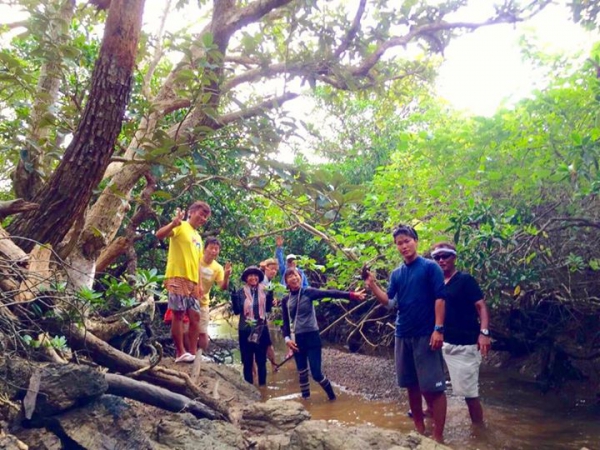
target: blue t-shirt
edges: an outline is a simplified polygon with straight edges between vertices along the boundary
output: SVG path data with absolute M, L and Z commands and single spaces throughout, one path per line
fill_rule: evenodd
M 428 336 L 432 334 L 435 323 L 435 300 L 440 299 L 445 299 L 446 295 L 443 272 L 439 266 L 434 262 L 419 256 L 408 265 L 404 263 L 392 272 L 387 294 L 390 301 L 388 308 L 397 307 L 396 331 L 395 336 L 400 338 Z

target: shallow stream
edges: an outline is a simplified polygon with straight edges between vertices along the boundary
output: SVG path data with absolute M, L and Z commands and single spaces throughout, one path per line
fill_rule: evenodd
M 590 403 L 591 393 L 541 393 L 533 384 L 498 370 L 484 369 L 481 374 L 481 394 L 486 424 L 484 428 L 472 428 L 463 398 L 452 397 L 451 388 L 448 392 L 448 408 L 445 432 L 445 444 L 456 449 L 578 449 L 585 447 L 591 450 L 600 450 L 600 406 Z M 413 430 L 412 420 L 407 416 L 408 406 L 406 400 L 400 400 L 400 392 L 397 401 L 373 401 L 333 383 L 339 398 L 333 402 L 328 401 L 319 385 L 311 381 L 311 398 L 305 401 L 300 398 L 294 360 L 287 362 L 276 374 L 268 366 L 268 386 L 261 391 L 264 400 L 275 398 L 300 400 L 314 419 L 330 420 L 348 424 L 370 424 L 381 427 L 406 432 Z M 231 338 L 237 341 L 237 331 L 225 322 L 211 323 L 210 334 L 212 338 Z M 285 346 L 278 332 L 272 330 L 271 334 L 279 362 L 284 358 Z M 235 361 L 239 366 L 239 353 Z

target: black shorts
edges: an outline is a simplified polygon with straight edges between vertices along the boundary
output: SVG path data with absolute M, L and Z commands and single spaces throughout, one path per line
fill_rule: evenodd
M 398 384 L 401 387 L 411 387 L 418 386 L 422 392 L 441 392 L 445 391 L 445 377 L 443 365 L 443 358 L 441 350 L 431 350 L 429 345 L 430 339 L 429 335 L 420 337 L 402 338 L 395 337 L 395 360 Z

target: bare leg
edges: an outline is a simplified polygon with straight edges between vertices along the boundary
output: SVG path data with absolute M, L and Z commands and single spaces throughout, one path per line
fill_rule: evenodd
M 197 346 L 199 334 L 199 324 L 200 316 L 199 312 L 190 309 L 187 311 L 189 319 L 189 341 L 191 348 L 192 352 L 191 353 L 195 355 L 196 353 Z
M 277 364 L 275 358 L 275 353 L 273 345 L 269 345 L 267 349 L 267 358 L 270 362 L 274 373 L 278 371 Z
M 176 349 L 176 357 L 178 357 L 185 353 L 183 333 L 183 319 L 184 311 L 173 311 L 173 315 L 171 325 L 171 332 L 172 336 Z
M 199 335 L 198 342 L 198 347 L 203 350 L 207 351 L 209 344 L 209 339 L 208 334 L 204 333 L 200 333 Z
M 468 408 L 471 419 L 473 424 L 483 424 L 483 413 L 481 404 L 478 398 L 465 398 Z
M 424 393 L 423 396 L 425 397 L 427 404 L 431 406 L 433 422 L 433 438 L 438 442 L 443 443 L 443 434 L 445 425 L 447 406 L 446 396 L 444 392 L 434 392 L 432 393 Z
M 415 426 L 416 430 L 421 434 L 425 433 L 424 417 L 423 410 L 422 406 L 421 393 L 419 386 L 407 387 L 408 395 L 409 405 L 412 412 L 412 416 Z
M 426 408 L 424 412 L 424 416 L 427 418 L 431 418 L 432 416 L 432 405 L 428 403 L 427 404 L 427 399 L 426 402 Z
M 183 332 L 183 339 L 184 347 L 187 352 L 191 354 L 195 354 L 195 350 L 191 344 L 189 340 L 189 321 L 187 324 L 185 321 L 185 317 L 184 315 Z

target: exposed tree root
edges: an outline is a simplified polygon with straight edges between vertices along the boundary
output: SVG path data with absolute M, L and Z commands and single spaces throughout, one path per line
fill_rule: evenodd
M 213 420 L 222 418 L 221 414 L 201 403 L 183 395 L 171 392 L 169 390 L 123 376 L 114 374 L 106 374 L 105 377 L 109 386 L 108 393 L 132 399 L 173 412 L 189 412 L 199 418 L 205 418 Z
M 138 371 L 140 379 L 192 398 L 215 410 L 219 419 L 230 420 L 229 412 L 225 406 L 198 388 L 187 374 L 158 366 L 146 371 L 140 371 L 146 367 L 146 362 L 132 357 L 122 352 L 90 333 L 72 324 L 67 330 L 70 344 L 74 350 L 86 351 L 95 362 L 113 371 L 123 373 L 132 373 Z

